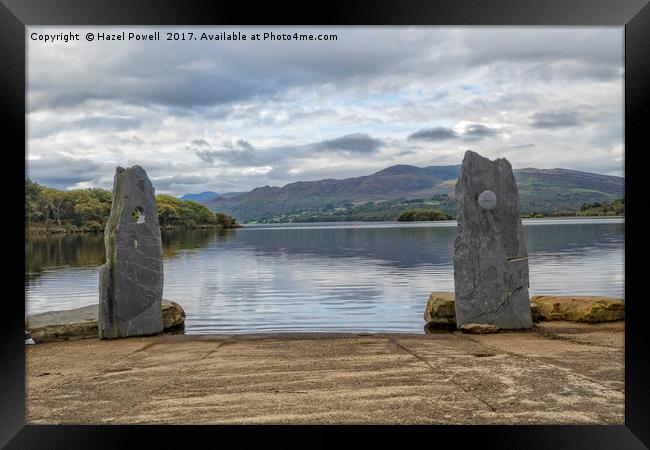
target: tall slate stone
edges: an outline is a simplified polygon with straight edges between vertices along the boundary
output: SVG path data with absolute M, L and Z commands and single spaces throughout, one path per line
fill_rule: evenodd
M 106 253 L 106 263 L 100 267 L 99 286 L 99 338 L 110 339 L 130 336 L 149 335 L 161 333 L 163 328 L 162 319 L 163 270 L 162 255 L 162 245 L 154 189 L 144 169 L 138 165 L 128 168 L 117 167 L 114 179 L 112 209 L 105 228 L 104 236 Z
M 523 329 L 532 327 L 531 310 L 528 290 L 529 284 L 528 260 L 524 240 L 517 187 L 510 163 L 504 157 L 492 161 L 468 150 L 464 156 L 458 181 L 454 190 L 458 208 L 458 232 L 454 245 L 455 306 L 457 327 L 472 323 L 495 325 L 503 329 Z

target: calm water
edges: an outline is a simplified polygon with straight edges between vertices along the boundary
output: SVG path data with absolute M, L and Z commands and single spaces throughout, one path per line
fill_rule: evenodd
M 165 265 L 164 297 L 179 302 L 187 312 L 186 333 L 235 333 L 285 331 L 423 332 L 423 312 L 429 292 L 436 290 L 453 290 L 453 242 L 456 232 L 455 221 L 411 224 L 378 223 L 303 224 L 255 226 L 224 232 L 198 230 L 163 233 Z M 531 294 L 570 294 L 603 295 L 624 298 L 624 227 L 622 219 L 540 219 L 524 221 L 524 231 L 529 254 Z M 26 242 L 26 314 L 71 308 L 97 303 L 98 266 L 104 262 L 103 236 L 99 233 L 34 238 Z

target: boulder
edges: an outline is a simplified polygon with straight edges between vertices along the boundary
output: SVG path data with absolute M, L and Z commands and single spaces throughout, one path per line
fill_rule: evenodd
M 168 332 L 184 329 L 184 324 L 186 315 L 182 307 L 178 303 L 163 299 L 162 304 L 162 313 L 163 331 Z
M 117 167 L 114 179 L 112 208 L 104 232 L 106 255 L 106 263 L 99 268 L 99 337 L 103 339 L 111 339 L 123 337 L 159 334 L 163 329 L 161 313 L 162 309 L 163 277 L 162 244 L 154 188 L 143 168 L 139 166 L 127 168 Z
M 533 322 L 539 322 L 548 320 L 544 315 L 544 314 L 540 306 L 534 303 L 533 304 L 531 299 L 531 317 Z
M 467 151 L 462 162 L 459 178 L 455 188 L 458 214 L 458 232 L 454 244 L 455 307 L 457 326 L 461 327 L 466 324 L 490 324 L 502 329 L 526 329 L 532 326 L 529 292 L 528 259 L 524 240 L 518 191 L 510 163 L 504 157 L 492 161 L 472 151 Z
M 74 309 L 41 313 L 27 316 L 26 321 L 26 328 L 35 342 L 44 342 L 90 338 L 98 338 L 98 305 L 91 305 Z M 178 303 L 163 299 L 161 310 L 163 322 L 163 332 L 168 333 L 180 331 L 184 328 L 185 314 L 183 309 Z
M 538 295 L 531 298 L 531 317 L 533 322 L 552 321 L 564 321 L 594 323 L 624 320 L 625 316 L 625 302 L 620 299 L 598 296 L 564 296 Z M 444 328 L 456 325 L 454 292 L 432 292 L 429 297 L 424 314 L 424 319 L 428 328 Z
M 533 311 L 533 321 L 545 321 L 562 320 L 567 321 L 592 323 L 624 320 L 625 316 L 625 304 L 622 300 L 605 297 L 595 296 L 554 296 L 536 295 L 531 300 Z
M 424 314 L 424 319 L 427 326 L 435 328 L 442 327 L 440 328 L 456 327 L 454 292 L 432 292 L 429 297 Z

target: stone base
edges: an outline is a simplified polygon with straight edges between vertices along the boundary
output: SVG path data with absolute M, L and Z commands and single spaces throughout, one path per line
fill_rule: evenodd
M 538 295 L 531 298 L 531 312 L 533 322 L 552 321 L 561 321 L 594 323 L 624 320 L 625 316 L 625 303 L 620 299 L 595 296 L 560 296 Z M 427 328 L 445 328 L 456 327 L 454 292 L 431 292 L 425 309 L 424 318 Z
M 533 309 L 533 320 L 537 322 L 544 321 L 568 321 L 594 323 L 621 320 L 625 319 L 625 304 L 622 300 L 596 296 L 543 296 L 540 295 L 532 297 L 531 302 Z
M 455 305 L 453 292 L 432 292 L 428 299 L 427 305 L 425 309 L 424 316 L 425 323 L 429 326 L 435 328 L 456 328 Z
M 35 342 L 45 342 L 91 338 L 98 338 L 98 305 L 91 305 L 70 310 L 54 311 L 31 315 L 26 318 L 26 329 L 31 335 Z M 163 299 L 162 306 L 163 333 L 178 333 L 184 330 L 185 311 L 178 303 Z

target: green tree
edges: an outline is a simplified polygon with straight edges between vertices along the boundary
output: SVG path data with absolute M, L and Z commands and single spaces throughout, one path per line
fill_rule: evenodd
M 165 195 L 158 195 L 156 197 L 159 220 L 160 225 L 166 226 L 179 224 L 181 216 L 178 206 L 179 200 L 173 197 Z
M 397 218 L 397 221 L 429 221 L 446 220 L 450 220 L 452 216 L 450 216 L 443 211 L 435 209 L 413 209 L 402 212 Z
M 35 183 L 28 179 L 25 179 L 25 222 L 28 229 L 31 227 L 32 221 L 36 222 L 41 221 L 44 219 L 46 213 L 44 205 L 41 197 L 43 189 L 39 184 Z
M 63 191 L 45 187 L 26 178 L 25 183 L 25 223 L 27 232 L 37 232 L 98 231 L 102 231 L 110 214 L 112 202 L 112 192 L 98 188 Z M 156 199 L 160 225 L 164 227 L 178 227 L 213 226 L 227 228 L 236 226 L 236 222 L 232 217 L 219 213 L 215 214 L 201 204 L 190 201 L 186 201 L 167 195 L 158 195 Z M 52 227 L 51 222 L 56 223 L 59 227 Z

